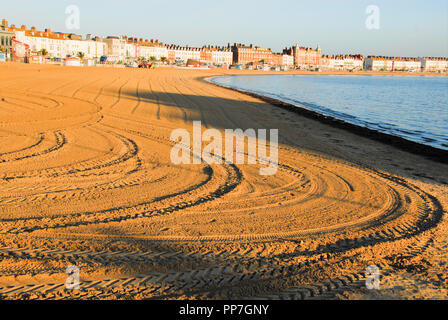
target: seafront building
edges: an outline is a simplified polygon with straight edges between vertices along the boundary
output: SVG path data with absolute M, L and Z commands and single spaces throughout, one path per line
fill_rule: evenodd
M 110 56 L 110 60 L 118 61 L 125 60 L 136 60 L 142 58 L 148 60 L 152 59 L 161 60 L 163 57 L 168 58 L 168 51 L 166 47 L 157 40 L 140 39 L 124 36 L 120 37 L 110 36 L 100 40 L 107 45 L 107 55 Z
M 291 55 L 283 54 L 279 53 L 281 54 L 273 54 L 273 65 L 276 66 L 282 66 L 287 67 L 289 68 L 294 66 L 294 57 Z
M 14 33 L 14 40 L 12 43 L 13 47 L 16 45 L 23 48 L 28 48 L 29 52 L 26 54 L 30 56 L 39 52 L 45 51 L 48 58 L 65 58 L 69 56 L 76 56 L 78 52 L 82 52 L 85 58 L 97 58 L 102 56 L 106 50 L 106 45 L 103 43 L 89 39 L 83 41 L 82 37 L 74 34 L 69 34 L 56 32 L 52 32 L 49 28 L 44 31 L 40 31 L 33 27 L 29 30 L 24 24 L 19 28 L 14 25 L 8 26 L 7 20 L 3 20 L 2 29 Z
M 12 54 L 13 50 L 13 41 L 14 33 L 7 29 L 8 25 L 7 21 L 3 19 L 2 23 L 0 27 L 0 53 L 4 53 L 8 59 L 9 58 L 10 58 Z
M 157 40 L 154 41 L 152 38 L 151 40 L 145 39 L 146 40 L 140 39 L 138 40 L 135 38 L 130 40 L 136 47 L 137 57 L 143 57 L 148 60 L 154 59 L 158 60 L 162 60 L 163 58 L 168 59 L 168 50 L 166 46 Z
M 448 58 L 426 57 L 422 57 L 424 58 L 420 58 L 422 72 L 448 72 Z
M 322 70 L 333 71 L 359 71 L 363 70 L 364 66 L 364 57 L 360 54 L 356 55 L 335 55 L 331 56 L 327 55 L 323 55 L 321 59 L 321 63 L 320 67 Z
M 230 66 L 233 61 L 233 53 L 230 48 L 213 46 L 204 46 L 200 52 L 200 62 L 203 63 L 221 65 L 225 65 Z
M 321 64 L 322 55 L 322 51 L 319 45 L 314 49 L 306 47 L 302 47 L 297 44 L 290 48 L 285 48 L 283 51 L 284 54 L 291 55 L 294 57 L 294 64 L 297 68 L 306 70 L 317 69 Z
M 420 72 L 421 70 L 421 61 L 417 58 L 403 58 L 399 57 L 401 58 L 394 58 L 393 61 L 393 67 L 392 71 L 397 71 L 416 72 Z
M 127 43 L 126 39 L 122 38 L 123 37 L 108 36 L 107 38 L 101 39 L 101 42 L 106 44 L 106 50 L 105 55 L 116 57 L 117 57 L 117 61 L 125 58 L 126 57 L 134 54 L 132 46 L 128 46 Z
M 237 64 L 246 65 L 250 63 L 265 63 L 271 65 L 273 64 L 273 54 L 271 50 L 272 49 L 268 49 L 252 45 L 247 46 L 243 44 L 238 44 L 236 43 L 230 48 L 233 53 L 233 63 Z
M 368 56 L 365 60 L 364 67 L 365 70 L 374 71 L 376 72 L 381 71 L 391 71 L 393 66 L 393 61 L 391 58 L 385 57 L 372 56 Z
M 194 47 L 173 45 L 169 45 L 167 48 L 168 52 L 168 61 L 173 64 L 174 63 L 184 63 L 184 64 L 189 60 L 200 61 L 201 57 L 201 49 L 199 48 Z
M 365 59 L 364 68 L 366 70 L 377 72 L 382 71 L 397 71 L 416 72 L 420 72 L 422 68 L 422 61 L 416 58 L 396 57 L 373 56 L 369 56 Z

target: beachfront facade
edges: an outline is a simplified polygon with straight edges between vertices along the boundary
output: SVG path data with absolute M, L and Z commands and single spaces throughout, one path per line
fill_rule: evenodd
M 378 71 L 391 71 L 392 69 L 393 64 L 393 60 L 389 58 L 383 57 L 369 56 L 365 59 L 364 68 L 365 70 L 377 72 Z
M 365 70 L 377 72 L 380 71 L 389 71 L 420 72 L 422 64 L 420 60 L 416 58 L 396 57 L 369 56 L 365 59 L 364 68 Z
M 421 68 L 423 72 L 448 72 L 448 58 L 434 57 L 423 57 L 425 58 L 420 58 L 421 64 Z
M 18 42 L 15 38 L 13 39 L 12 40 L 12 53 L 11 57 L 13 61 L 23 62 L 27 62 L 27 58 L 29 57 L 30 53 L 30 49 L 28 45 L 19 41 Z
M 276 66 L 283 66 L 290 67 L 294 66 L 294 58 L 292 55 L 282 54 L 273 54 L 273 65 Z
M 127 55 L 127 57 L 131 57 L 135 59 L 142 58 L 149 60 L 153 59 L 157 60 L 161 60 L 163 58 L 168 58 L 168 51 L 165 45 L 161 43 L 157 40 L 152 39 L 150 40 L 146 39 L 128 38 L 126 45 L 126 51 L 127 53 L 131 52 L 132 54 Z
M 11 57 L 13 50 L 13 41 L 14 33 L 10 31 L 7 29 L 8 25 L 7 21 L 4 18 L 0 27 L 0 53 L 2 53 L 6 54 L 6 57 L 9 58 Z
M 14 35 L 15 34 L 9 31 L 1 30 L 0 31 L 0 53 L 2 53 L 6 54 L 6 57 L 9 58 L 11 57 L 12 51 L 12 39 Z
M 230 48 L 212 46 L 209 46 L 201 48 L 200 53 L 200 63 L 206 63 L 216 65 L 226 65 L 228 66 L 232 64 L 233 60 L 233 54 Z
M 107 46 L 103 42 L 90 39 L 88 40 L 83 40 L 82 37 L 70 34 L 69 39 L 65 41 L 65 49 L 63 46 L 63 53 L 60 57 L 72 57 L 76 56 L 80 52 L 84 54 L 84 59 L 95 59 L 99 58 L 104 55 L 107 50 Z
M 107 48 L 106 51 L 105 55 L 118 57 L 123 58 L 128 56 L 132 56 L 135 54 L 132 46 L 128 45 L 126 38 L 113 36 L 109 36 L 106 38 L 101 40 L 101 42 L 105 43 Z
M 359 71 L 363 70 L 364 66 L 364 57 L 359 54 L 357 55 L 338 55 L 330 56 L 326 55 L 322 56 L 321 61 L 321 69 L 331 71 Z
M 92 40 L 83 40 L 81 36 L 72 34 L 58 33 L 53 32 L 49 29 L 45 29 L 45 31 L 40 31 L 33 27 L 28 30 L 24 24 L 19 28 L 14 25 L 12 25 L 6 28 L 14 33 L 14 39 L 19 43 L 26 44 L 29 48 L 30 54 L 37 54 L 43 50 L 47 52 L 46 56 L 50 58 L 65 58 L 69 56 L 76 56 L 79 52 L 83 53 L 85 58 L 96 58 L 102 56 L 106 50 L 106 44 Z
M 284 66 L 293 67 L 294 65 L 294 56 L 292 55 L 284 54 L 282 55 L 283 59 L 283 64 Z
M 251 45 L 247 46 L 243 44 L 235 44 L 230 48 L 233 53 L 233 63 L 245 65 L 251 63 L 261 63 L 259 62 L 265 63 L 271 65 L 273 64 L 273 54 L 271 50 L 272 49 L 268 49 L 256 46 Z
M 200 48 L 190 47 L 184 47 L 175 45 L 171 45 L 167 47 L 168 57 L 168 59 L 170 63 L 180 62 L 185 63 L 189 60 L 201 61 L 201 50 Z
M 162 58 L 168 58 L 168 50 L 165 46 L 145 41 L 146 42 L 138 43 L 137 55 L 140 57 L 144 57 L 147 59 L 155 58 L 157 60 L 162 60 Z
M 415 72 L 420 72 L 421 70 L 421 62 L 419 59 L 415 58 L 395 58 L 393 62 L 393 67 L 392 71 L 396 71 Z
M 283 53 L 288 55 L 292 55 L 294 58 L 294 65 L 298 68 L 307 70 L 317 68 L 321 65 L 322 53 L 320 46 L 315 49 L 312 48 L 302 47 L 297 44 L 293 47 L 284 49 Z

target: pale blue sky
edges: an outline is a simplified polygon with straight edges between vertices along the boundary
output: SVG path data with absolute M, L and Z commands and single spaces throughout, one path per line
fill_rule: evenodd
M 80 6 L 81 29 L 75 32 L 83 35 L 90 33 L 104 36 L 125 34 L 145 38 L 158 38 L 161 42 L 197 46 L 208 44 L 225 45 L 229 42 L 253 43 L 278 51 L 297 42 L 302 45 L 316 47 L 319 43 L 325 54 L 346 53 L 356 53 L 380 55 L 417 56 L 448 56 L 448 0 L 252 0 L 86 0 L 1 0 L 0 9 L 0 17 L 8 19 L 11 24 L 33 26 L 41 29 L 48 27 L 55 31 L 69 32 L 65 26 L 65 9 L 67 5 L 74 4 Z M 365 12 L 367 5 L 377 5 L 380 9 L 380 30 L 369 30 L 364 26 L 367 16 Z

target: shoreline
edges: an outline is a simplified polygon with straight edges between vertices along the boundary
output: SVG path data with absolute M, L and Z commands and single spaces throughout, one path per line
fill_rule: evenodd
M 229 87 L 215 83 L 211 79 L 223 76 L 209 76 L 207 77 L 200 77 L 199 79 L 215 86 L 235 91 L 263 101 L 269 104 L 300 115 L 310 119 L 316 120 L 321 123 L 359 135 L 394 147 L 400 150 L 424 157 L 431 160 L 445 164 L 448 164 L 448 150 L 439 149 L 434 147 L 416 142 L 397 136 L 385 133 L 372 129 L 354 124 L 332 116 L 322 114 L 288 102 L 240 89 Z M 234 74 L 228 76 L 239 76 Z M 360 74 L 348 73 L 355 75 Z

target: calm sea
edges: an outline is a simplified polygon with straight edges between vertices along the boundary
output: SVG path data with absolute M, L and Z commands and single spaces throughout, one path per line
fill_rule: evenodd
M 323 114 L 332 116 L 355 124 L 438 148 L 448 150 L 448 77 L 398 76 L 327 76 L 323 75 L 315 76 L 285 75 L 261 75 L 259 76 L 230 76 L 213 78 L 212 81 L 225 86 L 253 92 L 300 106 Z

